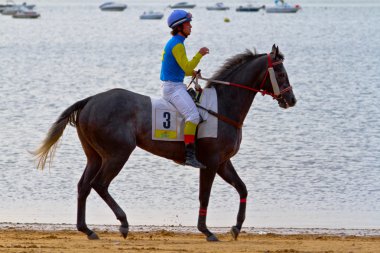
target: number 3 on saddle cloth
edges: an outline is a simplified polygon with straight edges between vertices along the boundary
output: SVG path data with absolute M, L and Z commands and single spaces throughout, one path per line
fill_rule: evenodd
M 152 140 L 171 141 L 184 141 L 184 125 L 185 121 L 183 116 L 179 113 L 173 105 L 162 98 L 151 98 L 152 108 Z M 218 120 L 217 118 L 211 115 L 205 110 L 198 108 L 202 120 L 201 121 L 198 126 L 196 138 L 217 138 Z M 217 103 L 217 97 L 215 88 L 204 88 L 203 91 L 197 103 L 203 107 L 216 112 L 218 108 Z

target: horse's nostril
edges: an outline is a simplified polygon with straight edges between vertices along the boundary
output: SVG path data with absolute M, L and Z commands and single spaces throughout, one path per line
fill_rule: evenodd
M 292 98 L 291 100 L 293 107 L 295 105 L 297 101 L 296 98 Z

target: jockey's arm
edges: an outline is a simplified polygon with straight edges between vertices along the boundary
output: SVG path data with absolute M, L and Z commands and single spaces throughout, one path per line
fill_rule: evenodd
M 182 69 L 185 73 L 186 76 L 192 76 L 193 74 L 193 70 L 195 69 L 203 55 L 198 52 L 194 57 L 193 57 L 191 61 L 188 61 L 184 45 L 180 43 L 173 47 L 172 52 L 177 62 Z

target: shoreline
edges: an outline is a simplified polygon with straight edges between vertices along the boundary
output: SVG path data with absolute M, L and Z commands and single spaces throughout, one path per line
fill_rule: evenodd
M 378 252 L 380 245 L 380 236 L 361 236 L 314 234 L 301 234 L 283 235 L 270 233 L 260 234 L 242 231 L 236 241 L 227 231 L 222 232 L 214 231 L 220 242 L 207 242 L 205 236 L 199 232 L 186 232 L 186 228 L 193 231 L 193 227 L 186 227 L 132 226 L 127 238 L 125 239 L 115 230 L 118 226 L 94 226 L 95 230 L 100 240 L 88 240 L 84 234 L 73 229 L 75 225 L 69 224 L 20 224 L 0 223 L 0 252 L 9 253 L 103 253 L 118 253 L 122 252 L 135 253 L 171 253 L 175 252 L 198 253 L 241 253 L 245 252 L 256 253 L 307 253 L 319 253 L 323 252 L 336 253 L 356 252 L 361 253 L 371 253 Z
M 266 235 L 270 234 L 279 235 L 315 235 L 338 236 L 359 236 L 363 237 L 380 236 L 380 228 L 372 229 L 351 229 L 341 228 L 337 229 L 327 228 L 288 228 L 256 227 L 243 227 L 241 232 L 254 235 Z M 9 229 L 32 231 L 77 231 L 75 224 L 59 223 L 24 223 L 4 222 L 0 222 L 0 230 Z M 154 225 L 133 225 L 129 227 L 131 232 L 150 232 L 165 231 L 186 234 L 184 233 L 201 234 L 198 230 L 196 226 L 184 226 L 164 225 L 160 226 Z M 118 232 L 119 226 L 117 225 L 111 225 L 87 224 L 91 229 L 102 232 Z M 231 227 L 208 227 L 212 232 L 218 234 L 229 233 Z

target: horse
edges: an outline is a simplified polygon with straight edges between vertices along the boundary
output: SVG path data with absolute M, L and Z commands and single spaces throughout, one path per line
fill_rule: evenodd
M 110 194 L 108 190 L 110 183 L 119 173 L 137 146 L 155 155 L 169 159 L 177 163 L 183 164 L 185 157 L 185 146 L 183 142 L 162 141 L 152 140 L 152 105 L 149 97 L 123 89 L 113 89 L 108 91 L 91 96 L 77 102 L 67 108 L 51 126 L 42 144 L 34 153 L 37 164 L 37 168 L 44 169 L 47 162 L 51 163 L 59 140 L 68 124 L 75 127 L 87 160 L 86 166 L 77 186 L 78 193 L 77 206 L 77 229 L 87 235 L 88 239 L 99 239 L 98 235 L 86 225 L 86 200 L 93 188 L 112 210 L 120 223 L 119 231 L 124 238 L 128 236 L 129 226 L 126 214 Z M 219 120 L 217 138 L 204 138 L 196 140 L 196 153 L 198 160 L 208 168 L 200 170 L 199 200 L 200 204 L 197 227 L 205 236 L 207 241 L 218 241 L 218 237 L 207 228 L 206 220 L 210 194 L 214 179 L 217 174 L 226 182 L 236 189 L 240 197 L 239 207 L 236 222 L 230 231 L 233 238 L 237 239 L 245 219 L 246 207 L 246 202 L 248 194 L 246 187 L 233 166 L 231 159 L 239 150 L 242 139 L 242 126 L 245 118 L 257 93 L 269 94 L 276 100 L 281 108 L 289 108 L 297 103 L 283 63 L 285 57 L 279 50 L 278 46 L 273 45 L 270 54 L 260 54 L 248 50 L 229 59 L 225 63 L 206 84 L 206 88 L 215 87 L 218 100 L 218 112 L 214 114 Z

